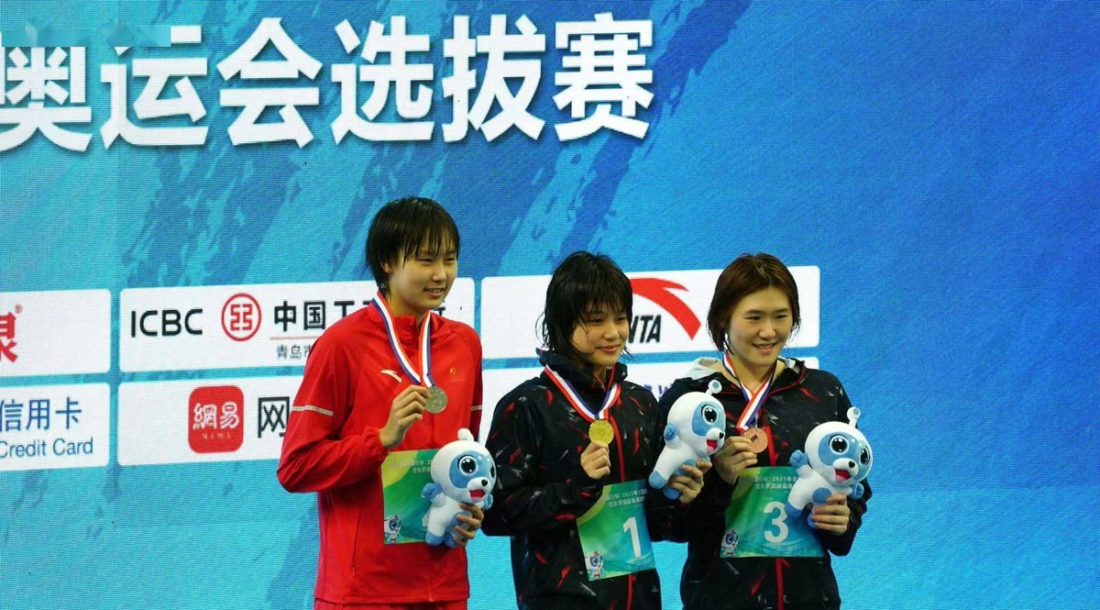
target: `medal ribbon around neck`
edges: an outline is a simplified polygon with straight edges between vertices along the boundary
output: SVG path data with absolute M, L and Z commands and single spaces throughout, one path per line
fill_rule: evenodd
M 728 351 L 723 353 L 722 364 L 724 368 L 733 379 L 737 380 L 739 386 L 746 401 L 746 406 L 738 420 L 736 426 L 737 430 L 742 433 L 751 428 L 756 426 L 760 408 L 773 381 L 776 364 L 772 365 L 766 380 L 755 393 L 750 393 L 735 373 Z
M 421 326 L 419 342 L 420 350 L 420 369 L 423 373 L 418 373 L 414 362 L 406 353 L 398 340 L 392 313 L 383 295 L 380 291 L 372 303 L 379 312 L 392 350 L 402 370 L 414 383 L 431 389 L 435 385 L 430 376 L 431 364 L 431 327 L 434 313 L 429 310 Z
M 620 384 L 616 382 L 608 389 L 602 404 L 598 411 L 593 412 L 568 381 L 548 366 L 544 366 L 544 371 L 551 380 L 561 391 L 570 404 L 586 421 L 591 422 L 596 419 L 606 419 L 607 410 L 619 397 L 621 391 Z

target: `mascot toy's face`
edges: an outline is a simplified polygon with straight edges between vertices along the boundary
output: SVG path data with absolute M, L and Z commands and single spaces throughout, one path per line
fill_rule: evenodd
M 472 451 L 462 453 L 452 460 L 450 464 L 449 480 L 454 489 L 460 490 L 459 496 L 451 495 L 457 499 L 465 492 L 467 498 L 461 501 L 478 504 L 482 502 L 491 491 L 496 478 L 495 465 L 487 453 Z
M 431 460 L 431 473 L 433 481 L 440 485 L 444 494 L 457 501 L 469 503 L 481 506 L 491 492 L 496 480 L 496 471 L 494 462 L 486 449 L 473 440 L 472 434 L 467 429 L 462 429 L 459 434 L 459 440 L 453 441 L 441 448 Z
M 675 426 L 684 443 L 698 455 L 711 455 L 721 447 L 725 438 L 726 418 L 722 404 L 711 395 L 717 388 L 712 387 L 710 393 L 698 392 L 688 392 L 675 401 L 669 412 L 668 423 Z
M 705 453 L 709 455 L 715 453 L 720 447 L 725 436 L 725 412 L 721 404 L 708 396 L 707 400 L 701 401 L 695 408 L 692 421 L 692 432 L 698 437 L 705 440 Z
M 870 446 L 862 432 L 850 424 L 839 422 L 829 422 L 815 427 L 807 437 L 806 451 L 811 467 L 836 487 L 853 487 L 867 477 L 873 464 L 873 454 Z

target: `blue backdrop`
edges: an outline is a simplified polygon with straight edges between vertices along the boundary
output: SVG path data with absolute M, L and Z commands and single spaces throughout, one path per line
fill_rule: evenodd
M 462 231 L 461 277 L 547 274 L 568 252 L 586 248 L 611 254 L 626 271 L 719 269 L 742 251 L 769 251 L 790 264 L 821 269 L 821 343 L 789 354 L 814 357 L 839 376 L 865 415 L 861 424 L 875 447 L 874 498 L 851 556 L 834 561 L 843 597 L 851 608 L 1086 608 L 1096 600 L 1100 467 L 1098 321 L 1100 240 L 1100 6 L 1095 3 L 780 3 L 700 1 L 542 3 L 2 2 L 0 14 L 6 52 L 35 45 L 16 33 L 46 32 L 65 46 L 86 46 L 88 123 L 65 127 L 94 137 L 84 151 L 68 151 L 40 133 L 0 153 L 0 293 L 107 288 L 112 298 L 112 359 L 105 374 L 3 376 L 3 386 L 110 385 L 112 422 L 117 421 L 117 387 L 128 382 L 301 374 L 297 366 L 124 374 L 119 366 L 119 293 L 129 288 L 343 281 L 366 279 L 361 256 L 365 225 L 383 202 L 409 193 L 431 196 L 448 206 Z M 273 460 L 150 466 L 120 466 L 115 423 L 106 467 L 0 472 L 0 607 L 308 607 L 318 551 L 314 496 L 286 494 L 276 483 Z M 161 125 L 208 127 L 205 144 L 181 147 L 105 145 L 99 131 L 110 114 L 110 96 L 99 66 L 122 61 L 107 41 L 128 25 L 202 25 L 202 40 L 187 55 L 209 58 L 207 77 L 191 79 L 208 115 L 197 121 L 169 117 Z M 329 66 L 363 61 L 346 53 L 334 29 L 345 18 L 360 32 L 397 14 L 432 43 L 422 60 L 434 64 L 431 141 L 369 142 L 350 134 L 337 145 L 330 129 L 341 108 Z M 462 141 L 443 141 L 452 110 L 441 84 L 452 68 L 441 52 L 456 15 L 469 15 L 471 33 L 486 33 L 493 14 L 507 15 L 510 34 L 524 13 L 546 37 L 541 82 L 527 110 L 547 122 L 538 140 L 513 128 L 491 141 L 472 127 Z M 649 127 L 642 139 L 603 128 L 590 136 L 563 142 L 553 126 L 571 120 L 554 102 L 563 51 L 555 47 L 555 23 L 590 21 L 607 10 L 617 19 L 652 23 L 650 105 L 635 112 Z M 219 92 L 238 85 L 219 76 L 215 66 L 246 40 L 265 17 L 280 17 L 289 36 L 324 68 L 292 85 L 319 87 L 320 104 L 300 110 L 313 142 L 234 145 L 227 131 L 241 110 L 219 103 Z M 512 597 L 505 540 L 480 538 L 471 548 L 472 608 L 505 608 Z M 684 549 L 662 542 L 658 559 L 668 607 L 678 607 L 677 586 Z M 702 353 L 638 355 L 640 363 L 686 362 Z M 486 370 L 534 365 L 533 359 L 487 359 Z M 14 58 L 7 56 L 9 108 L 28 107 L 12 100 Z M 130 77 L 131 103 L 145 81 Z

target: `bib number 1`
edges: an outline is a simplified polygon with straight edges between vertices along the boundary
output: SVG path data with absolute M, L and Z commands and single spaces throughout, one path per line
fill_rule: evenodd
M 644 481 L 629 481 L 605 486 L 600 498 L 593 507 L 577 519 L 577 527 L 585 562 L 586 576 L 591 581 L 606 579 L 655 568 L 653 551 L 645 516 L 644 505 L 647 492 Z
M 632 516 L 623 523 L 623 531 L 629 533 L 632 545 L 633 555 L 636 558 L 642 556 L 641 544 L 640 541 L 637 524 L 637 518 Z

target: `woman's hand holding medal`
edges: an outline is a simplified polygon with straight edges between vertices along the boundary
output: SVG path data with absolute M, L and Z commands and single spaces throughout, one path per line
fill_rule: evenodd
M 379 432 L 379 438 L 383 446 L 387 449 L 391 449 L 403 441 L 407 432 L 415 423 L 423 418 L 429 396 L 429 390 L 423 386 L 409 385 L 393 401 L 387 423 Z
M 753 451 L 750 440 L 742 436 L 727 436 L 725 446 L 712 456 L 715 466 L 720 477 L 729 485 L 734 485 L 740 475 L 744 470 L 757 465 L 757 453 Z
M 580 456 L 580 464 L 585 473 L 593 480 L 599 480 L 610 474 L 610 461 L 608 447 L 591 441 Z

